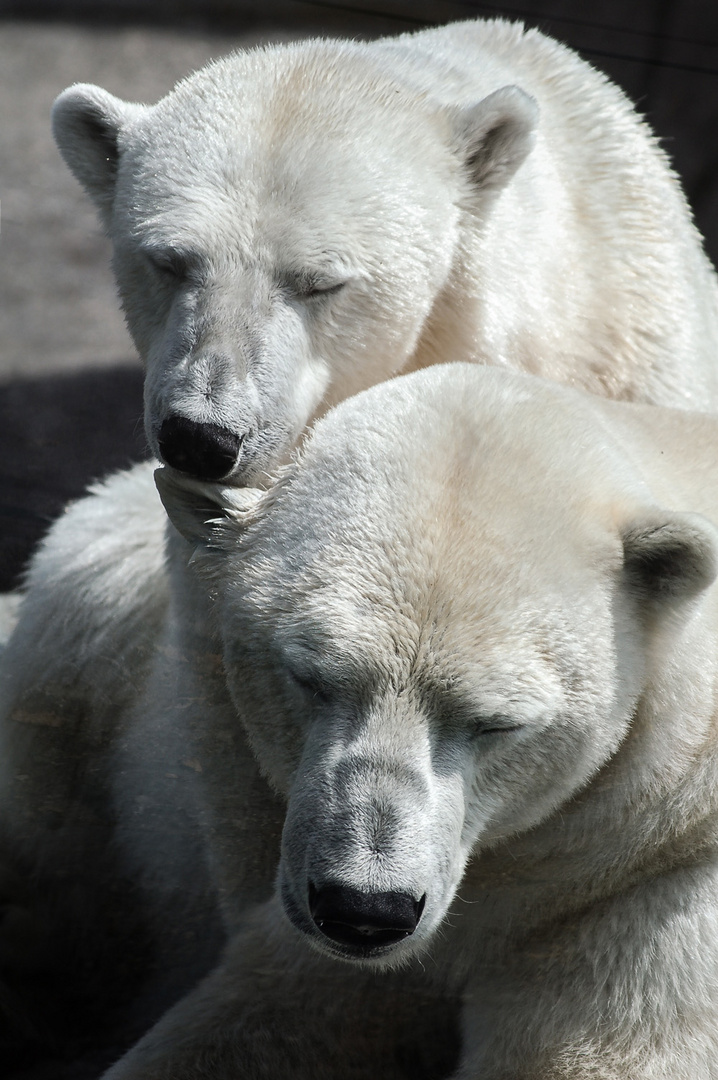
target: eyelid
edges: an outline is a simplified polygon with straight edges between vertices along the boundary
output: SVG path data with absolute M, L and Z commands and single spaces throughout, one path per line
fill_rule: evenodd
M 277 283 L 299 299 L 309 299 L 327 297 L 337 294 L 353 281 L 361 278 L 365 275 L 347 260 L 338 258 L 321 266 L 288 268 L 278 270 Z
M 345 287 L 348 282 L 345 280 L 330 284 L 318 283 L 313 285 L 310 291 L 310 295 L 328 295 L 337 293 Z
M 145 259 L 155 271 L 182 280 L 188 276 L 190 268 L 190 258 L 186 255 L 173 249 L 165 248 L 146 248 L 141 250 Z
M 342 290 L 347 284 L 347 280 L 335 281 L 333 282 L 328 280 L 308 278 L 297 279 L 293 284 L 292 288 L 296 295 L 303 299 L 311 299 L 317 297 L 324 297 L 336 294 Z
M 292 682 L 296 685 L 306 694 L 311 694 L 312 697 L 326 702 L 331 697 L 331 693 L 321 678 L 315 672 L 301 671 L 297 671 L 291 668 L 286 668 L 287 672 Z
M 514 732 L 523 728 L 526 725 L 513 721 L 511 717 L 495 716 L 491 716 L 478 721 L 475 725 L 475 735 L 480 736 L 490 734 L 502 734 Z

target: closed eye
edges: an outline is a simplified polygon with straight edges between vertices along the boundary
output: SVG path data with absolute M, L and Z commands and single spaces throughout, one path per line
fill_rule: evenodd
M 142 253 L 153 271 L 158 275 L 167 279 L 173 279 L 177 281 L 182 281 L 186 279 L 189 273 L 188 259 L 173 249 L 144 249 Z
M 331 697 L 331 693 L 325 683 L 314 673 L 296 671 L 292 669 L 287 669 L 292 683 L 301 690 L 303 694 L 314 699 L 318 702 L 325 702 L 329 701 Z
M 503 734 L 507 734 L 521 730 L 526 725 L 517 723 L 508 717 L 498 716 L 491 716 L 476 722 L 474 730 L 474 735 L 478 737 L 486 735 Z
M 297 299 L 304 301 L 320 300 L 334 296 L 344 289 L 355 274 L 340 265 L 334 265 L 323 268 L 307 268 L 280 272 L 278 282 L 283 288 L 287 290 Z
M 295 291 L 297 296 L 303 300 L 309 300 L 329 297 L 335 295 L 344 289 L 347 283 L 346 281 L 330 283 L 307 281 L 297 285 Z

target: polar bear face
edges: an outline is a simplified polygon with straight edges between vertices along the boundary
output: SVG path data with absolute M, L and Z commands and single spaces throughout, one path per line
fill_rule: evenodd
M 357 45 L 314 43 L 235 55 L 194 75 L 153 108 L 129 104 L 93 86 L 76 86 L 62 94 L 54 108 L 54 133 L 68 164 L 94 198 L 113 241 L 115 270 L 128 325 L 146 366 L 146 429 L 152 451 L 162 460 L 189 475 L 251 484 L 284 457 L 310 420 L 332 404 L 401 370 L 415 353 L 435 305 L 461 258 L 461 215 L 478 212 L 508 180 L 530 149 L 536 110 L 532 98 L 509 86 L 462 110 L 433 106 L 400 85 Z
M 470 856 L 539 823 L 578 790 L 611 755 L 626 732 L 638 688 L 622 667 L 612 609 L 616 597 L 598 574 L 572 592 L 569 612 L 545 581 L 535 588 L 514 579 L 515 565 L 507 574 L 493 536 L 488 546 L 479 543 L 479 566 L 463 567 L 460 578 L 442 557 L 456 554 L 448 547 L 438 554 L 445 571 L 420 554 L 428 588 L 408 601 L 391 552 L 361 574 L 364 546 L 356 548 L 353 573 L 344 575 L 335 567 L 328 580 L 301 544 L 294 554 L 312 586 L 286 613 L 286 590 L 244 589 L 226 611 L 225 641 L 234 702 L 268 778 L 288 799 L 279 881 L 284 907 L 293 923 L 329 951 L 345 957 L 393 960 L 424 945 L 447 914 Z M 396 552 L 396 534 L 383 541 Z M 560 554 L 574 554 L 568 543 Z
M 544 821 L 586 785 L 620 748 L 644 685 L 647 619 L 707 587 L 716 570 L 715 529 L 701 520 L 646 508 L 646 493 L 577 395 L 492 369 L 447 365 L 386 383 L 338 407 L 318 425 L 298 465 L 248 509 L 229 490 L 180 488 L 170 477 L 158 481 L 172 520 L 200 549 L 196 560 L 217 593 L 230 691 L 264 773 L 288 801 L 278 882 L 287 916 L 321 949 L 351 960 L 389 964 L 424 946 L 446 915 L 470 857 Z M 227 520 L 203 525 L 219 504 Z

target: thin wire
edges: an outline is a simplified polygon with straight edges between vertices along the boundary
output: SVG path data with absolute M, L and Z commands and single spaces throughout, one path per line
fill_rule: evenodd
M 364 16 L 370 16 L 398 22 L 404 22 L 421 26 L 434 25 L 439 24 L 426 19 L 404 14 L 398 15 L 383 11 L 334 2 L 330 0 L 309 0 L 309 6 L 352 12 Z
M 475 10 L 490 11 L 497 14 L 520 15 L 541 23 L 562 22 L 593 29 L 607 30 L 619 33 L 628 33 L 668 43 L 680 41 L 684 43 L 696 45 L 700 43 L 686 39 L 674 38 L 670 36 L 616 28 L 607 25 L 585 22 L 579 20 L 561 17 L 541 16 L 525 10 L 462 2 L 462 0 L 453 0 L 462 6 Z M 574 47 L 579 53 L 652 67 L 667 68 L 698 74 L 718 76 L 718 68 L 684 63 L 651 57 L 641 57 L 633 54 L 597 49 L 587 46 Z M 408 15 L 401 15 L 325 0 L 311 0 L 312 6 L 343 11 L 421 26 L 441 25 L 430 20 Z M 718 48 L 718 44 L 706 43 L 703 47 Z
M 698 65 L 692 65 L 660 59 L 646 58 L 594 49 L 589 47 L 579 47 L 576 51 L 589 54 L 595 56 L 641 64 L 652 67 L 667 68 L 693 73 L 703 74 L 713 76 L 718 76 L 718 68 L 711 68 Z
M 607 31 L 620 34 L 627 34 L 666 43 L 678 43 L 691 45 L 702 48 L 718 49 L 718 42 L 699 41 L 694 39 L 663 34 L 651 31 L 645 31 L 604 23 L 593 22 L 568 16 L 535 13 L 521 8 L 509 8 L 505 5 L 500 6 L 477 3 L 472 0 L 453 0 L 457 5 L 472 10 L 490 11 L 502 14 L 517 15 L 537 21 L 542 21 L 556 23 L 564 23 L 588 29 Z

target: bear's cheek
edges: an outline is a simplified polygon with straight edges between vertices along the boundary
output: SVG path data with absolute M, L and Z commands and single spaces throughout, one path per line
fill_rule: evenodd
M 307 360 L 316 378 L 320 371 L 326 380 L 308 415 L 313 417 L 342 401 L 400 372 L 414 352 L 428 311 L 415 301 L 409 303 L 409 298 L 384 279 L 349 283 L 342 294 L 309 304 L 303 316 Z M 283 351 L 282 362 L 291 361 L 293 369 L 291 379 L 294 395 L 301 383 L 297 384 L 297 362 L 300 358 L 295 347 Z
M 177 294 L 177 283 L 168 278 L 162 281 L 147 265 L 144 260 L 129 252 L 122 245 L 116 244 L 113 253 L 113 266 L 124 316 L 134 343 L 142 360 L 146 364 L 159 335 L 163 335 Z
M 247 734 L 254 754 L 263 774 L 270 782 L 274 790 L 285 797 L 289 795 L 300 761 L 303 747 L 303 737 L 301 731 L 292 723 L 284 702 L 276 696 L 264 695 L 257 708 L 252 706 L 253 696 L 245 689 L 245 703 L 237 709 L 239 719 Z
M 289 695 L 282 692 L 283 679 L 273 671 L 253 662 L 251 657 L 236 648 L 229 653 L 225 652 L 225 664 L 230 692 L 238 719 L 248 736 L 253 751 L 263 773 L 280 794 L 288 795 L 303 752 L 305 736 Z
M 477 852 L 484 846 L 528 830 L 538 825 L 585 786 L 610 756 L 601 734 L 605 725 L 588 706 L 572 715 L 557 717 L 544 726 L 496 737 L 505 743 L 501 747 L 475 746 L 474 766 L 464 774 L 466 809 L 462 842 L 467 851 Z

